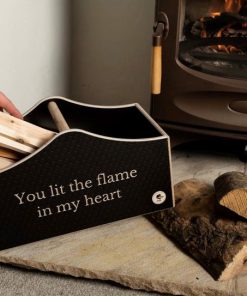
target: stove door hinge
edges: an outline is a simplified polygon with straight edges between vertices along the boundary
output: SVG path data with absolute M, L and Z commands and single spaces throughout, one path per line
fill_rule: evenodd
M 161 93 L 162 70 L 162 46 L 168 35 L 169 29 L 169 21 L 167 16 L 164 12 L 160 12 L 154 25 L 153 30 L 153 41 L 152 62 L 152 82 L 151 91 L 153 95 L 157 95 Z

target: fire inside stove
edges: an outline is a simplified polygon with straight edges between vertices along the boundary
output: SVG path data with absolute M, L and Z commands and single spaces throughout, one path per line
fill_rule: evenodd
M 179 51 L 179 58 L 181 62 L 191 68 L 208 74 L 221 75 L 222 77 L 242 79 L 247 79 L 247 0 L 206 0 L 202 1 L 194 0 L 185 0 L 185 13 L 182 33 L 180 38 Z

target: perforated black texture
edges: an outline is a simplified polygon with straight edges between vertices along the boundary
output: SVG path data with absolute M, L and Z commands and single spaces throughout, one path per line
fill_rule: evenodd
M 91 136 L 80 132 L 71 131 L 61 135 L 38 153 L 22 163 L 0 174 L 0 249 L 6 248 L 82 229 L 130 217 L 164 209 L 172 206 L 171 182 L 170 177 L 168 147 L 168 139 L 143 142 L 125 142 L 108 140 Z M 69 183 L 75 179 L 79 181 L 93 180 L 93 188 L 71 193 L 67 189 L 66 194 L 26 203 L 20 205 L 14 194 L 23 192 L 32 193 L 43 190 L 47 193 L 50 184 L 64 185 L 66 189 Z M 132 170 L 137 170 L 137 177 L 120 182 L 97 187 L 95 179 L 99 173 L 112 174 Z M 109 202 L 104 202 L 90 206 L 85 206 L 84 194 L 93 197 L 99 194 L 114 192 L 118 189 L 121 190 L 123 197 Z M 81 200 L 76 214 L 71 211 L 55 214 L 56 204 Z M 152 201 L 153 193 L 160 190 L 164 191 L 168 195 L 165 203 L 161 205 L 155 205 Z M 38 219 L 37 207 L 44 208 L 50 207 L 54 214 Z

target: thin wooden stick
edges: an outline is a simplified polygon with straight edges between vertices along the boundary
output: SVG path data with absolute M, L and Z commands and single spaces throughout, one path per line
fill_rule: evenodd
M 53 137 L 55 133 L 25 121 L 12 116 L 4 112 L 0 112 L 0 146 L 23 154 L 28 154 L 33 152 L 37 148 L 41 146 Z
M 18 152 L 24 154 L 28 154 L 32 153 L 35 149 L 33 147 L 23 144 L 22 144 L 18 142 L 1 135 L 0 136 L 0 144 L 1 146 Z
M 22 133 L 21 130 L 18 131 L 11 128 L 7 127 L 3 125 L 0 125 L 0 135 L 21 143 L 27 145 L 34 147 L 36 147 L 36 148 L 40 146 L 42 142 L 42 139 L 33 137 L 29 135 L 25 134 Z
M 48 108 L 50 113 L 59 132 L 70 129 L 69 126 L 66 121 L 64 117 L 56 103 L 57 102 L 51 101 L 48 104 Z
M 4 112 L 0 112 L 0 135 L 8 138 L 14 141 L 16 141 L 24 145 L 27 145 L 32 147 L 37 148 L 41 146 L 53 137 L 55 133 L 51 131 L 25 121 L 14 117 Z M 0 145 L 1 147 L 1 142 Z

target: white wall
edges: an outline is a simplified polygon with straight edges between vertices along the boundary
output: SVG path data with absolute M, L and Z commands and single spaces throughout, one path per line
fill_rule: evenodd
M 72 0 L 72 66 L 71 95 L 72 97 L 85 102 L 108 105 L 111 104 L 122 104 L 137 101 L 148 111 L 150 107 L 150 78 L 152 35 L 152 29 L 154 22 L 154 18 L 155 0 Z
M 150 77 L 152 30 L 154 18 L 154 6 L 155 0 L 38 0 L 0 0 L 0 89 L 8 95 L 22 112 L 32 107 L 37 100 L 46 96 L 57 95 L 66 96 L 90 103 L 105 104 L 119 104 L 138 101 L 148 110 L 150 106 Z
M 38 1 L 30 0 L 0 0 L 0 90 L 6 93 L 21 110 L 23 112 L 32 107 L 34 103 L 41 98 L 52 95 L 68 95 L 69 79 L 69 49 L 70 33 L 69 29 L 70 13 L 70 0 L 42 0 Z

